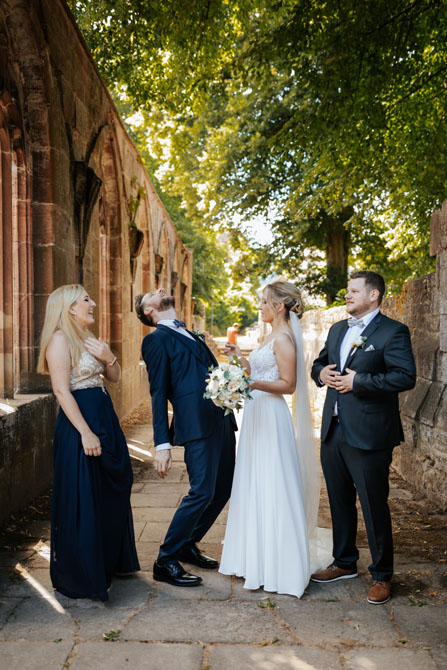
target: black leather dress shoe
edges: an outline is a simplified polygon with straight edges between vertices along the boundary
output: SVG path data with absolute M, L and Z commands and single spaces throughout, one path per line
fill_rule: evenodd
M 181 564 L 176 560 L 172 560 L 167 563 L 161 565 L 156 561 L 154 562 L 153 571 L 153 576 L 155 580 L 169 583 L 176 586 L 182 586 L 186 587 L 193 586 L 199 586 L 202 582 L 202 578 L 191 574 L 185 571 Z
M 181 560 L 205 569 L 217 569 L 219 565 L 218 561 L 207 556 L 196 546 L 194 544 L 193 546 L 183 547 L 178 557 Z

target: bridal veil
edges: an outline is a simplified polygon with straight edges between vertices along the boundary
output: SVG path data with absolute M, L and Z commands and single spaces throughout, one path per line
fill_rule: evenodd
M 318 526 L 318 513 L 320 497 L 320 475 L 315 450 L 315 442 L 307 382 L 308 377 L 306 369 L 304 354 L 304 341 L 298 316 L 291 310 L 290 315 L 290 321 L 296 344 L 297 376 L 296 390 L 294 396 L 294 410 L 293 415 L 295 427 L 296 443 L 302 482 L 305 513 L 308 530 L 311 568 L 312 572 L 328 566 L 332 561 L 332 531 Z

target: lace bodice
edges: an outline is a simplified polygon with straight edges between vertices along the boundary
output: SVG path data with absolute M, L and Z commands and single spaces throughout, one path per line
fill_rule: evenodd
M 80 359 L 77 365 L 70 370 L 70 391 L 96 387 L 104 387 L 103 377 L 101 376 L 104 372 L 104 367 L 102 363 L 87 351 L 83 351 Z
M 250 370 L 251 368 L 250 377 L 254 380 L 271 381 L 275 381 L 280 378 L 276 358 L 273 349 L 274 339 L 263 346 L 252 351 L 249 356 Z

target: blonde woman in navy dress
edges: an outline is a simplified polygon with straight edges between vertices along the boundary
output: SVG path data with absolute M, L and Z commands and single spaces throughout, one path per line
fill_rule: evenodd
M 119 363 L 106 343 L 94 337 L 89 329 L 94 323 L 93 311 L 96 305 L 82 286 L 75 284 L 58 287 L 49 297 L 41 340 L 41 349 L 37 372 L 50 375 L 53 391 L 60 405 L 54 436 L 54 479 L 53 483 L 50 572 L 54 588 L 64 595 L 73 598 L 93 598 L 108 601 L 107 592 L 114 574 L 135 572 L 140 569 L 136 553 L 130 499 L 133 476 L 126 442 L 103 379 L 118 383 L 121 373 Z

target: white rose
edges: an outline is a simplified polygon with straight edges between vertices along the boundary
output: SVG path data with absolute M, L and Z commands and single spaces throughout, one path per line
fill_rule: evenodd
M 233 365 L 230 365 L 229 370 L 230 375 L 230 379 L 239 379 L 241 376 L 241 368 L 237 366 Z
M 219 388 L 219 381 L 214 379 L 209 383 L 207 388 L 210 393 L 215 394 L 218 392 Z

